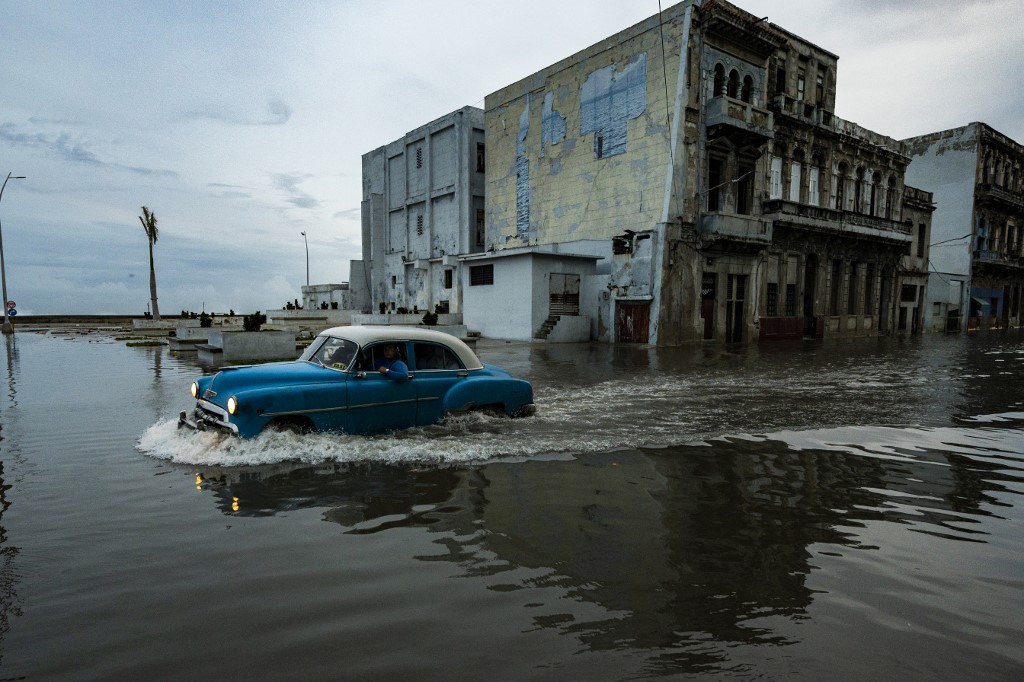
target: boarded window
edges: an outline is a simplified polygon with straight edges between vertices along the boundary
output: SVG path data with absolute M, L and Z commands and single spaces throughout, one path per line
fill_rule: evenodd
M 493 264 L 474 266 L 470 267 L 470 286 L 482 286 L 493 285 L 494 281 Z

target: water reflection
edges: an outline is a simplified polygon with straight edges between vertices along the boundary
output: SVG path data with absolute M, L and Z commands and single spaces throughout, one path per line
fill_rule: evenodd
M 3 523 L 3 517 L 9 508 L 11 504 L 7 494 L 12 486 L 5 482 L 4 463 L 0 460 L 0 665 L 3 661 L 3 643 L 11 627 L 11 619 L 21 615 L 16 587 L 19 581 L 19 575 L 15 561 L 19 553 L 19 549 L 8 543 L 7 531 Z
M 1023 479 L 1019 454 L 1020 430 L 984 429 L 885 429 L 720 439 L 710 444 L 592 454 L 581 460 L 493 463 L 475 467 L 417 467 L 374 464 L 237 468 L 201 471 L 196 484 L 213 493 L 224 514 L 258 516 L 302 508 L 323 508 L 323 518 L 354 534 L 380 533 L 399 528 L 419 528 L 436 535 L 439 554 L 420 559 L 453 563 L 463 576 L 481 579 L 489 590 L 521 594 L 521 606 L 535 611 L 534 626 L 577 639 L 581 651 L 630 650 L 647 652 L 647 675 L 722 670 L 736 644 L 780 646 L 797 643 L 791 629 L 778 626 L 806 619 L 817 592 L 807 583 L 818 558 L 879 549 L 862 532 L 867 525 L 882 521 L 947 542 L 988 542 L 983 519 L 994 516 Z M 805 447 L 821 438 L 820 447 Z

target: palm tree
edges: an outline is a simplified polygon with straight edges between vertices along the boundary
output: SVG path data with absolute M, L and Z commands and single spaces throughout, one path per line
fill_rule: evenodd
M 149 245 L 150 285 L 153 319 L 159 321 L 160 317 L 157 302 L 157 294 L 153 253 L 153 247 L 158 238 L 157 219 L 154 212 L 151 212 L 147 207 L 142 206 L 143 215 L 139 217 L 148 239 Z

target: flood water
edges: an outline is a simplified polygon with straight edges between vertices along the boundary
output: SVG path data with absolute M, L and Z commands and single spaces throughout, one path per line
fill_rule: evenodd
M 19 333 L 0 350 L 0 679 L 212 679 L 623 680 L 691 677 L 841 679 L 1020 679 L 1024 653 L 1024 333 L 1011 332 L 771 346 L 739 351 L 480 342 L 481 357 L 533 382 L 539 414 L 520 420 L 473 416 L 439 426 L 380 437 L 275 434 L 250 441 L 176 431 L 176 414 L 191 407 L 188 384 L 204 368 L 163 348 L 130 348 L 110 334 Z

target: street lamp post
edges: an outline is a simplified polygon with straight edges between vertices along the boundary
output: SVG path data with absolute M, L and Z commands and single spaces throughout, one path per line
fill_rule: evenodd
M 2 226 L 0 226 L 0 281 L 2 281 L 2 288 L 4 317 L 2 328 L 2 333 L 6 335 L 15 333 L 11 323 L 7 305 L 8 300 L 7 296 L 5 267 L 3 249 Z M 7 183 L 11 179 L 25 179 L 25 176 L 13 176 L 10 172 L 0 188 L 0 200 L 2 200 L 2 195 Z
M 306 253 L 306 282 L 307 288 L 309 285 L 309 260 L 308 241 L 305 230 L 300 233 L 304 238 Z

